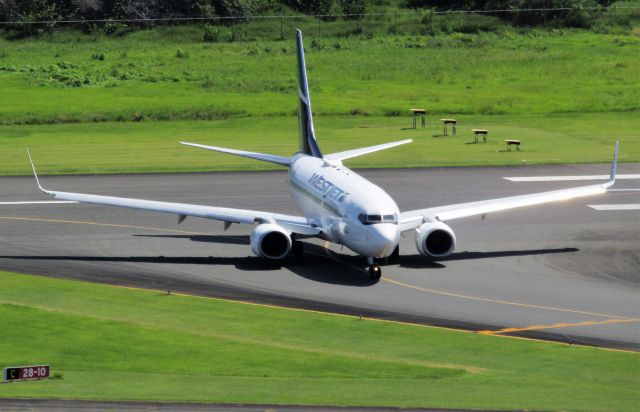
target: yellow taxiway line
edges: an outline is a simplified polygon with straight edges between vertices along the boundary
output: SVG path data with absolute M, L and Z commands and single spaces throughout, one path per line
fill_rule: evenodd
M 600 321 L 584 321 L 572 323 L 560 323 L 549 325 L 532 325 L 524 327 L 518 327 L 506 328 L 498 330 L 491 330 L 481 331 L 477 333 L 488 335 L 497 335 L 501 334 L 528 331 L 562 328 L 566 328 L 584 326 L 615 324 L 636 322 L 640 321 L 640 318 L 634 318 L 630 319 L 611 319 Z
M 493 299 L 460 294 L 435 289 L 425 288 L 401 282 L 392 278 L 382 277 L 381 280 L 385 282 L 406 288 L 412 289 L 432 294 L 458 298 L 467 300 L 471 300 L 497 304 L 514 306 L 537 309 L 550 311 L 565 312 L 599 317 L 620 319 L 632 321 L 636 319 L 626 316 L 622 316 L 565 308 L 561 308 L 524 303 Z M 341 261 L 333 255 L 333 253 L 329 248 L 329 242 L 325 240 L 324 248 L 327 255 L 331 255 L 336 261 Z
M 206 235 L 206 233 L 202 233 L 196 232 L 162 228 L 154 227 L 148 227 L 131 225 L 103 223 L 98 222 L 52 219 L 20 217 L 5 216 L 0 216 L 0 219 L 5 220 L 18 220 L 36 222 L 41 222 L 63 224 L 91 225 L 96 226 L 120 228 L 128 228 L 144 230 L 158 231 L 194 235 Z
M 404 283 L 388 278 L 382 278 L 383 281 L 400 286 L 425 292 L 440 295 L 470 300 L 506 305 L 537 309 L 550 311 L 565 312 L 592 316 L 628 320 L 634 320 L 636 319 L 625 316 L 621 316 L 573 309 L 536 305 L 509 301 L 478 297 L 453 293 L 439 290 L 424 288 Z
M 447 330 L 463 333 L 479 333 L 473 331 L 448 327 L 375 318 L 359 316 L 323 311 L 260 303 L 209 296 L 196 295 L 183 292 L 168 292 L 172 295 L 227 302 L 260 307 L 308 313 L 371 321 L 382 323 L 424 328 L 431 328 Z M 144 230 L 160 231 L 196 235 L 205 235 L 205 233 L 178 230 L 164 228 L 82 221 L 20 217 L 0 216 L 0 219 L 65 224 L 77 224 L 121 228 L 130 228 Z M 419 290 L 463 298 L 478 300 L 491 301 L 495 303 L 504 303 L 501 301 L 474 297 L 427 289 L 391 280 L 383 277 L 383 281 Z M 567 345 L 563 342 L 507 335 L 502 330 L 491 333 L 493 331 L 485 331 L 479 332 L 486 335 L 562 345 Z M 166 291 L 149 288 L 115 285 L 106 285 L 104 286 L 166 294 Z M 590 313 L 567 309 L 555 308 L 509 302 L 504 304 L 512 304 L 520 306 L 566 311 L 578 313 Z M 634 351 L 579 344 L 575 346 L 618 352 L 638 353 Z M 348 266 L 352 266 L 335 257 L 329 249 L 329 242 L 325 240 L 324 247 L 326 255 L 332 259 Z M 610 319 L 627 322 L 638 321 L 639 319 L 624 317 L 620 319 Z M 601 314 L 597 316 L 613 316 Z
M 609 324 L 639 322 L 640 318 L 635 318 L 564 308 L 560 308 L 515 302 L 464 295 L 433 289 L 424 288 L 417 286 L 408 284 L 382 276 L 381 281 L 416 290 L 433 294 L 492 303 L 553 311 L 565 312 L 609 318 L 611 319 L 592 321 L 586 321 L 571 323 L 559 323 L 551 325 L 533 325 L 517 328 L 506 328 L 494 331 L 490 330 L 481 331 L 477 332 L 467 331 L 468 332 L 507 338 L 537 341 L 542 341 L 560 344 L 566 344 L 561 342 L 519 336 L 507 335 L 509 333 L 524 331 L 542 330 L 546 329 Z M 326 254 L 335 261 L 340 262 L 350 267 L 354 266 L 340 260 L 329 248 L 331 242 L 325 241 L 323 246 Z M 576 345 L 607 350 L 635 353 L 637 352 L 630 350 L 605 348 L 601 347 L 586 345 Z M 461 331 L 459 329 L 435 326 L 434 327 Z

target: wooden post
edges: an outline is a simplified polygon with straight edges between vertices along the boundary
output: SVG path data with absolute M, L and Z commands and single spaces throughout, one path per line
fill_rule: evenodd
M 280 40 L 284 40 L 284 17 L 281 13 L 280 20 Z

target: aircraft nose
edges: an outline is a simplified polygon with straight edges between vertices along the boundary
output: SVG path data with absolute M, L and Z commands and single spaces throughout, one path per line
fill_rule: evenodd
M 385 257 L 390 255 L 398 244 L 399 238 L 399 234 L 397 225 L 391 224 L 379 224 L 370 226 L 369 233 L 370 257 Z

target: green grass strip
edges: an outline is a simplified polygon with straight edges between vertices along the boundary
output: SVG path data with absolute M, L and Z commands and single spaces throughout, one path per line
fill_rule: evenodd
M 412 120 L 408 112 L 405 117 L 333 116 L 316 118 L 316 130 L 323 153 L 328 153 L 408 138 L 414 139 L 414 143 L 347 161 L 348 166 L 363 168 L 551 164 L 610 162 L 615 141 L 620 140 L 620 162 L 640 161 L 640 146 L 637 135 L 640 125 L 640 117 L 637 112 L 613 112 L 608 113 L 540 115 L 458 116 L 457 136 L 444 136 L 439 116 L 429 115 L 427 129 L 411 129 Z M 298 151 L 297 120 L 293 117 L 263 117 L 212 121 L 180 121 L 125 123 L 116 122 L 33 126 L 0 126 L 0 175 L 27 175 L 31 173 L 25 150 L 30 148 L 41 173 L 50 174 L 160 172 L 187 172 L 282 169 L 272 164 L 182 146 L 177 143 L 182 140 L 288 156 Z M 489 129 L 488 144 L 473 144 L 472 127 Z M 522 142 L 521 151 L 506 152 L 505 139 L 518 139 Z
M 50 362 L 53 372 L 61 373 L 64 378 L 0 385 L 0 397 L 40 397 L 92 399 L 314 404 L 331 405 L 374 405 L 473 408 L 604 411 L 633 411 L 640 401 L 640 358 L 638 354 L 525 340 L 501 338 L 443 329 L 405 325 L 171 294 L 0 272 L 0 367 Z

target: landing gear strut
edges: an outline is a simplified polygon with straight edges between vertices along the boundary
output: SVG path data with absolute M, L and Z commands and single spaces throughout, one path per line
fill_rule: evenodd
M 301 241 L 295 240 L 293 240 L 292 243 L 291 256 L 292 258 L 297 260 L 302 258 L 304 254 L 304 245 Z
M 379 264 L 375 262 L 374 258 L 368 257 L 367 262 L 369 265 L 368 271 L 371 279 L 376 281 L 380 280 L 381 276 L 381 269 Z

